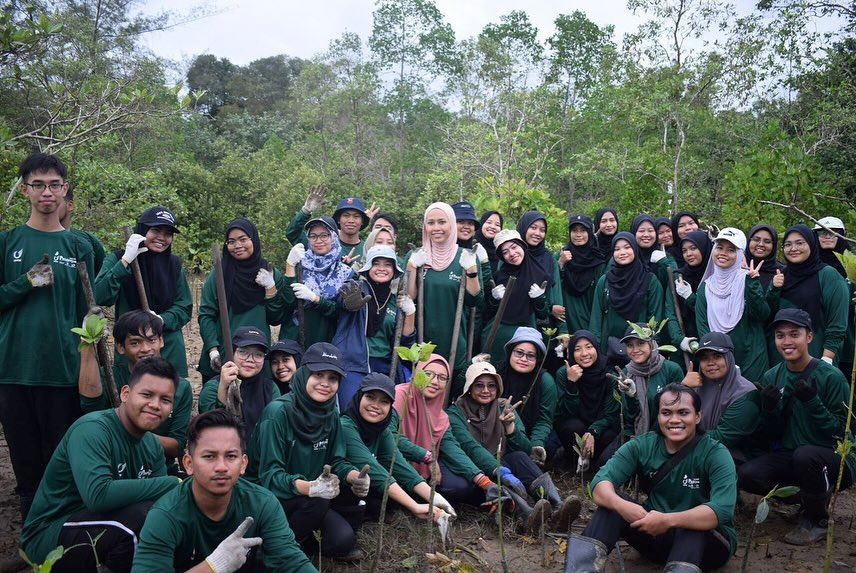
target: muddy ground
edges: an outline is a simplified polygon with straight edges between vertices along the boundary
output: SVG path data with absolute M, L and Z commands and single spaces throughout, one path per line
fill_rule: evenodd
M 383 544 L 377 570 L 383 572 L 428 570 L 459 571 L 502 572 L 498 527 L 494 516 L 464 508 L 452 528 L 452 540 L 444 554 L 430 563 L 426 555 L 429 549 L 427 525 L 399 512 L 392 514 L 383 530 Z M 821 572 L 825 547 L 821 544 L 803 548 L 786 545 L 780 540 L 793 525 L 795 506 L 774 503 L 767 521 L 757 527 L 750 552 L 749 572 Z M 560 537 L 545 536 L 544 541 L 518 534 L 508 520 L 505 535 L 506 563 L 510 571 L 562 572 L 564 544 Z M 21 526 L 17 498 L 14 493 L 14 477 L 5 440 L 0 433 L 0 559 L 15 555 Z M 832 571 L 856 571 L 856 493 L 847 490 L 839 498 L 836 513 L 837 522 Z M 329 561 L 322 556 L 321 570 L 347 572 L 368 571 L 375 554 L 380 525 L 365 524 L 359 532 L 359 546 L 366 552 L 366 559 L 354 566 Z M 740 570 L 757 497 L 744 495 L 745 507 L 739 510 L 736 519 L 740 542 L 737 554 L 722 571 L 736 572 Z M 658 571 L 662 569 L 645 562 L 634 549 L 621 545 L 621 556 L 613 550 L 606 570 L 613 571 L 623 571 Z M 198 360 L 201 345 L 195 319 L 184 329 L 189 361 Z M 556 477 L 563 494 L 579 491 L 578 481 L 564 476 Z M 581 531 L 594 506 L 589 505 L 574 526 L 574 531 Z M 197 394 L 202 382 L 191 366 L 191 381 Z M 197 302 L 202 283 L 194 280 L 190 285 Z M 443 552 L 439 538 L 435 535 L 434 552 Z

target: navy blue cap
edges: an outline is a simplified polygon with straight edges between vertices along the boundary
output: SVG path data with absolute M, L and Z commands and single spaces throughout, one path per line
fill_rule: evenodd
M 471 221 L 478 223 L 474 206 L 468 202 L 464 201 L 462 202 L 458 202 L 451 205 L 457 221 Z
M 174 233 L 179 233 L 177 226 L 177 221 L 173 212 L 167 208 L 162 206 L 156 206 L 145 211 L 138 219 L 137 223 L 150 228 L 157 227 L 167 227 L 172 229 Z
M 734 351 L 734 345 L 729 335 L 724 333 L 716 332 L 709 332 L 701 338 L 694 354 L 698 354 L 704 351 L 712 351 L 722 354 Z
M 295 362 L 298 367 L 300 366 L 301 360 L 303 353 L 303 349 L 298 342 L 288 339 L 284 339 L 277 342 L 271 347 L 267 355 L 269 359 L 273 353 L 280 352 L 294 357 Z
M 380 391 L 387 395 L 393 402 L 395 398 L 395 385 L 388 376 L 377 372 L 367 374 L 362 380 L 360 387 L 360 392 L 365 393 L 374 390 Z
M 339 218 L 342 213 L 347 210 L 354 210 L 360 213 L 362 220 L 361 229 L 366 227 L 370 221 L 365 211 L 365 206 L 362 199 L 355 197 L 348 197 L 341 200 L 336 210 L 333 214 L 333 218 L 338 225 Z
M 235 348 L 240 348 L 250 346 L 261 346 L 267 351 L 269 347 L 267 335 L 254 327 L 241 327 L 234 332 L 232 343 Z
M 324 342 L 318 342 L 309 347 L 304 354 L 301 366 L 306 366 L 312 373 L 329 370 L 333 371 L 343 376 L 346 374 L 342 367 L 342 356 L 340 351 L 335 345 Z
M 312 225 L 319 224 L 319 223 L 329 228 L 332 233 L 338 233 L 338 226 L 334 220 L 329 216 L 323 215 L 325 216 L 320 216 L 314 217 L 307 222 L 304 226 L 304 230 L 308 232 Z
M 811 318 L 808 312 L 798 308 L 787 308 L 778 311 L 770 326 L 774 328 L 780 323 L 790 323 L 800 327 L 804 327 L 812 331 L 812 325 Z

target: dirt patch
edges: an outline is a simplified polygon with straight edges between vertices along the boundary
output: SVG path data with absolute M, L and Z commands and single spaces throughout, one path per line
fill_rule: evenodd
M 446 571 L 472 571 L 487 572 L 502 571 L 498 529 L 495 517 L 471 508 L 462 508 L 452 528 L 452 542 L 445 552 L 436 533 L 433 547 L 429 546 L 427 524 L 401 512 L 393 513 L 384 528 L 384 540 L 377 571 L 384 572 L 439 570 L 441 564 L 450 564 L 441 558 L 431 565 L 425 555 L 431 549 L 441 552 L 453 562 Z M 750 555 L 749 571 L 762 573 L 801 572 L 822 572 L 824 544 L 801 548 L 785 544 L 780 540 L 793 525 L 792 517 L 797 507 L 774 503 L 767 522 L 757 527 Z M 511 572 L 534 571 L 563 572 L 564 544 L 561 536 L 545 536 L 544 542 L 515 532 L 512 520 L 507 518 L 505 528 L 506 561 Z M 0 432 L 0 533 L 0 559 L 16 555 L 21 526 L 17 497 L 14 493 L 14 477 L 5 439 Z M 846 490 L 838 501 L 833 571 L 856 571 L 856 493 Z M 364 524 L 359 533 L 359 545 L 368 557 L 359 564 L 350 565 L 328 561 L 322 556 L 322 571 L 367 572 L 374 556 L 380 526 L 375 523 Z M 755 496 L 744 495 L 745 505 L 735 516 L 740 542 L 737 553 L 722 571 L 739 572 L 757 500 Z M 195 314 L 184 330 L 190 373 L 189 379 L 197 396 L 203 381 L 195 369 L 202 347 Z M 645 561 L 634 549 L 621 544 L 621 556 L 613 550 L 607 565 L 607 571 L 619 571 L 621 559 L 625 571 L 654 572 L 662 569 Z M 557 477 L 557 484 L 563 493 L 579 492 L 579 485 L 575 478 Z M 195 277 L 189 280 L 196 310 L 201 292 L 202 279 Z M 574 525 L 574 531 L 580 532 L 595 506 L 588 502 L 580 519 Z

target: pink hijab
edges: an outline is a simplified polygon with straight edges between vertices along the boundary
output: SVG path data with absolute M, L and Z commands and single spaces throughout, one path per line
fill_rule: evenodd
M 403 436 L 416 445 L 433 452 L 432 443 L 439 444 L 450 425 L 449 418 L 443 407 L 445 397 L 443 393 L 432 399 L 426 399 L 422 393 L 408 383 L 396 384 L 396 393 L 393 405 L 400 419 L 400 428 Z M 451 370 L 446 359 L 437 354 L 432 354 L 427 361 L 418 363 L 416 369 L 423 369 L 431 363 L 439 363 L 445 368 L 447 375 L 451 377 Z M 423 478 L 430 478 L 430 465 L 420 462 L 410 462 Z M 409 391 L 410 397 L 406 399 Z M 430 423 L 431 433 L 428 429 Z
M 436 271 L 441 271 L 448 267 L 453 261 L 458 250 L 456 217 L 452 208 L 449 204 L 442 202 L 435 202 L 428 206 L 423 217 L 422 242 L 422 247 L 428 256 L 428 261 L 427 266 Z M 429 213 L 433 210 L 439 210 L 445 215 L 451 226 L 451 232 L 447 240 L 442 243 L 436 243 L 432 241 L 425 225 Z

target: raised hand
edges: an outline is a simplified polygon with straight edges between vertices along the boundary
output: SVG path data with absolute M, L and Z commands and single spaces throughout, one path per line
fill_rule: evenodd
M 749 261 L 748 270 L 748 276 L 751 278 L 758 278 L 760 275 L 760 271 L 764 261 L 759 261 L 757 267 L 754 265 L 754 261 Z
M 324 202 L 327 191 L 327 186 L 319 185 L 311 187 L 302 209 L 306 214 L 310 214 L 320 209 Z
M 381 209 L 377 206 L 376 205 L 373 201 L 370 207 L 366 209 L 365 213 L 369 220 L 375 219 L 374 218 L 380 210 Z
M 698 388 L 702 386 L 703 382 L 700 374 L 694 370 L 694 365 L 691 361 L 687 373 L 682 381 L 682 385 L 692 388 Z
M 782 288 L 784 284 L 784 275 L 780 269 L 776 269 L 776 273 L 773 278 L 772 283 L 773 287 L 778 288 Z

